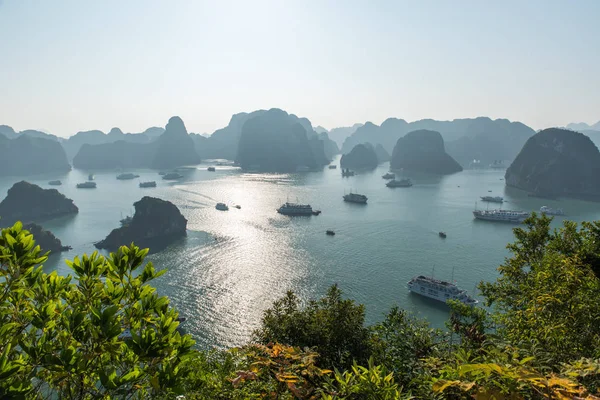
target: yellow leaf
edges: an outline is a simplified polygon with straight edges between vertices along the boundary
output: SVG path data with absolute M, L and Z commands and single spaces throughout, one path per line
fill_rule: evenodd
M 440 380 L 436 382 L 435 382 L 432 387 L 435 393 L 436 392 L 441 393 L 446 389 L 449 387 L 458 386 L 462 383 L 461 382 L 457 380 L 453 381 L 444 380 Z

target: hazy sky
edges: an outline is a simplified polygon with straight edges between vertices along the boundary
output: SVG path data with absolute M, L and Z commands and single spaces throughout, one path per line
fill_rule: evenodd
M 154 125 L 164 126 L 171 115 L 181 115 L 190 132 L 211 132 L 226 125 L 233 113 L 275 107 L 309 118 L 315 124 L 330 128 L 369 120 L 378 124 L 391 115 L 411 121 L 424 118 L 445 119 L 481 116 L 519 120 L 537 129 L 581 121 L 593 123 L 600 119 L 600 0 L 519 0 L 515 1 L 447 0 L 389 1 L 319 0 L 163 1 L 143 0 L 0 0 L 0 122 L 16 129 L 43 129 L 64 137 L 89 128 L 107 131 L 114 126 L 133 133 Z

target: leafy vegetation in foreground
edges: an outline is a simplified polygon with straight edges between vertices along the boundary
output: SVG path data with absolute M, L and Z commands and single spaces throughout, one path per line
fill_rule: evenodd
M 248 345 L 224 351 L 199 351 L 190 337 L 178 333 L 177 313 L 166 298 L 158 296 L 149 283 L 163 273 L 144 260 L 147 252 L 131 244 L 104 258 L 96 253 L 69 261 L 73 274 L 66 277 L 44 273 L 41 266 L 46 260 L 30 234 L 19 223 L 2 231 L 0 239 L 0 398 L 94 399 L 99 398 L 174 398 L 179 395 L 192 399 L 600 399 L 600 223 L 565 223 L 561 229 L 550 230 L 550 218 L 534 215 L 515 231 L 516 241 L 508 246 L 512 254 L 499 269 L 500 276 L 494 283 L 481 283 L 480 289 L 488 308 L 474 308 L 450 302 L 451 313 L 446 330 L 436 330 L 402 310 L 394 307 L 378 325 L 364 326 L 364 307 L 344 298 L 340 289 L 334 285 L 322 299 L 303 304 L 291 291 L 264 313 L 262 324 Z

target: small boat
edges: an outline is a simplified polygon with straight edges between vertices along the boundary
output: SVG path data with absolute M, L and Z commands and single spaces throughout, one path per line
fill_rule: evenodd
M 116 177 L 116 179 L 121 180 L 130 180 L 139 177 L 140 176 L 132 173 L 122 173 Z
M 329 165 L 328 168 L 331 169 L 337 169 L 337 165 Z
M 343 200 L 346 202 L 357 203 L 362 204 L 366 204 L 368 199 L 366 195 L 359 194 L 350 192 L 352 193 L 347 194 L 343 196 Z
M 52 180 L 54 181 L 49 181 L 48 184 L 53 186 L 57 186 L 62 185 L 62 182 L 59 180 Z
M 95 179 L 93 174 L 90 173 L 88 176 L 88 181 L 93 181 Z
M 229 207 L 224 203 L 217 203 L 216 208 L 217 210 L 224 211 L 228 211 L 229 209 Z
M 240 209 L 241 209 L 241 205 L 235 205 L 235 208 Z
M 487 202 L 498 203 L 502 203 L 504 202 L 503 197 L 497 196 L 482 196 L 484 197 L 480 197 L 482 201 Z
M 96 188 L 97 186 L 95 182 L 91 182 L 87 181 L 89 182 L 80 183 L 76 185 L 77 188 L 86 189 Z
M 321 211 L 319 210 L 313 210 L 312 213 L 312 215 L 317 216 L 321 214 Z
M 382 176 L 383 179 L 395 179 L 395 174 L 390 172 L 387 173 Z
M 145 188 L 156 187 L 157 185 L 155 181 L 150 181 L 146 182 L 140 182 L 139 185 L 140 188 Z
M 547 206 L 542 206 L 540 209 L 540 213 L 549 215 L 558 216 L 563 216 L 565 215 L 564 211 L 560 208 L 556 209 L 553 209 Z
M 335 232 L 332 230 L 327 230 L 326 233 L 327 235 L 331 236 L 335 235 Z
M 347 177 L 356 175 L 355 174 L 355 172 L 348 169 L 342 169 L 342 177 Z
M 441 232 L 441 231 L 437 234 L 439 234 L 439 237 L 444 238 L 448 237 L 447 236 L 445 232 Z
M 394 179 L 393 179 L 386 184 L 386 186 L 391 188 L 400 187 L 410 187 L 413 185 L 411 180 L 407 178 L 406 179 L 402 179 L 398 181 Z
M 171 172 L 173 173 L 168 173 L 164 175 L 163 176 L 163 180 L 176 180 L 184 177 L 180 174 L 176 172 Z
M 207 171 L 211 172 L 215 172 L 216 171 L 215 167 L 209 167 L 208 166 Z

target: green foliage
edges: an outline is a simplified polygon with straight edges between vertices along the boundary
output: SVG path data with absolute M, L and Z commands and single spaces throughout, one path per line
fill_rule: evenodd
M 354 361 L 365 363 L 368 359 L 370 353 L 369 342 L 369 331 L 364 325 L 364 306 L 355 304 L 352 300 L 342 299 L 342 292 L 335 284 L 328 291 L 325 297 L 317 301 L 312 300 L 302 309 L 299 300 L 293 292 L 289 292 L 281 299 L 276 301 L 271 308 L 265 311 L 262 320 L 262 327 L 254 333 L 255 341 L 265 344 L 273 342 L 286 344 L 292 346 L 314 348 L 320 355 L 319 364 L 326 368 L 346 368 L 352 365 Z
M 138 397 L 179 392 L 184 375 L 179 365 L 190 352 L 194 343 L 189 336 L 181 336 L 177 331 L 177 313 L 170 306 L 167 298 L 158 296 L 148 283 L 165 272 L 157 272 L 151 263 L 143 263 L 148 250 L 140 250 L 137 246 L 123 247 L 106 258 L 94 253 L 68 262 L 75 276 L 60 277 L 56 272 L 45 274 L 40 265 L 46 260 L 30 234 L 17 222 L 13 227 L 1 231 L 0 246 L 0 398 L 20 396 L 62 398 Z
M 385 367 L 380 365 L 378 366 L 374 365 L 373 359 L 369 359 L 368 368 L 354 364 L 350 370 L 341 372 L 336 370 L 334 376 L 330 378 L 326 378 L 323 397 L 324 400 L 342 399 L 362 400 L 386 400 L 409 399 L 413 397 L 407 395 L 403 395 L 401 390 L 394 381 L 394 374 L 387 371 Z
M 479 286 L 489 305 L 495 308 L 494 318 L 500 327 L 499 333 L 505 341 L 529 350 L 542 364 L 557 369 L 561 362 L 568 362 L 583 357 L 600 358 L 600 281 L 592 270 L 592 265 L 598 258 L 598 224 L 584 224 L 580 232 L 575 223 L 568 222 L 559 230 L 550 233 L 549 217 L 533 215 L 525 221 L 526 228 L 515 228 L 516 242 L 507 247 L 514 253 L 499 269 L 501 276 L 493 283 L 483 283 Z
M 396 379 L 403 387 L 419 391 L 422 383 L 422 376 L 425 367 L 424 358 L 431 357 L 447 350 L 447 336 L 439 330 L 432 329 L 426 321 L 417 319 L 404 310 L 394 306 L 382 322 L 375 325 L 372 329 L 372 339 L 373 358 L 375 363 L 384 365 L 393 372 Z
M 308 302 L 304 307 L 291 291 L 264 313 L 261 328 L 253 334 L 258 343 L 228 350 L 194 351 L 191 338 L 177 333 L 177 314 L 166 297 L 160 297 L 149 283 L 163 273 L 144 261 L 147 252 L 131 244 L 104 258 L 97 253 L 67 262 L 74 274 L 62 277 L 55 272 L 46 275 L 40 265 L 46 260 L 30 234 L 18 223 L 0 233 L 0 398 L 90 399 L 95 398 L 172 398 L 183 393 L 186 399 L 300 399 L 304 400 L 365 399 L 600 399 L 600 282 L 597 275 L 600 264 L 600 223 L 565 223 L 561 229 L 550 231 L 550 218 L 534 215 L 515 231 L 516 241 L 508 246 L 512 254 L 500 268 L 497 281 L 479 285 L 489 309 L 467 306 L 459 302 L 450 302 L 449 332 L 434 329 L 399 308 L 393 308 L 380 323 L 368 328 L 364 326 L 364 307 L 342 297 L 341 291 L 334 285 L 322 299 Z

